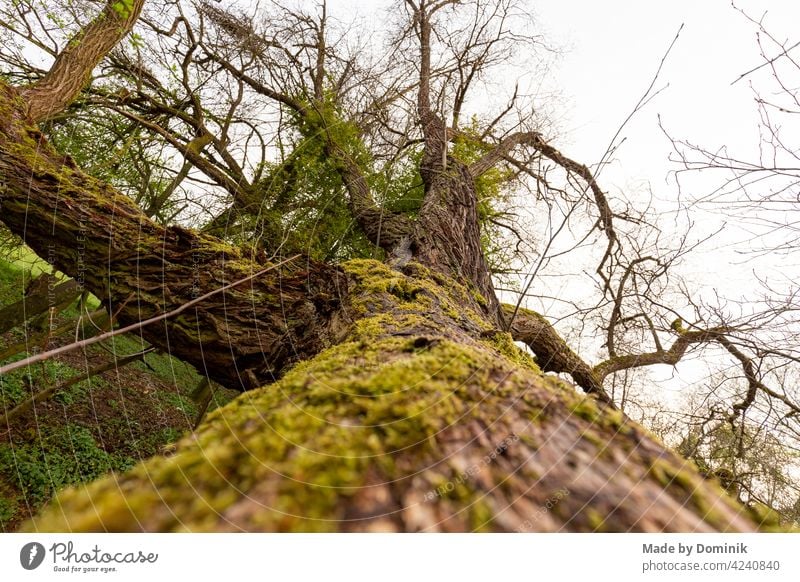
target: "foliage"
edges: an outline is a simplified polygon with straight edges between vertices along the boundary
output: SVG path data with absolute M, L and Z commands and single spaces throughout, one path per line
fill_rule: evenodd
M 257 212 L 249 212 L 250 216 L 243 217 L 249 228 L 274 240 L 283 240 L 289 247 L 306 251 L 311 257 L 321 260 L 373 256 L 374 250 L 352 220 L 347 202 L 347 195 L 335 160 L 325 145 L 331 140 L 362 168 L 369 168 L 370 156 L 362 141 L 357 126 L 346 121 L 329 94 L 322 104 L 305 101 L 305 106 L 310 113 L 304 116 L 288 110 L 284 148 L 289 150 L 282 161 L 263 164 L 258 173 L 259 179 L 255 185 Z
M 17 504 L 18 502 L 16 498 L 11 499 L 0 496 L 0 530 L 6 531 L 6 525 L 15 517 L 17 509 Z
M 167 222 L 179 208 L 174 200 L 162 199 L 171 182 L 168 170 L 170 159 L 139 126 L 114 113 L 107 112 L 98 116 L 69 116 L 44 124 L 41 129 L 59 151 L 69 155 L 82 168 L 95 177 L 111 184 L 130 197 L 157 219 Z
M 130 15 L 133 9 L 133 0 L 117 0 L 111 4 L 111 7 L 116 14 L 122 19 L 127 19 Z
M 30 367 L 14 371 L 4 375 L 0 379 L 0 409 L 8 410 L 31 396 L 31 387 L 35 390 L 40 386 L 45 386 L 63 381 L 79 373 L 79 371 L 64 363 L 56 360 L 51 359 Z M 8 359 L 8 363 L 24 358 L 29 354 L 23 353 Z M 70 393 L 77 390 L 82 390 L 84 382 L 71 387 Z
M 68 485 L 91 481 L 111 470 L 128 470 L 133 464 L 133 459 L 109 454 L 98 445 L 89 429 L 75 424 L 68 424 L 60 428 L 42 427 L 33 443 L 17 444 L 0 443 L 0 469 L 4 478 L 17 485 L 28 503 L 38 505 L 50 497 L 54 492 Z
M 790 467 L 798 465 L 798 455 L 790 450 L 776 437 L 750 424 L 742 424 L 734 429 L 730 423 L 721 421 L 700 425 L 690 425 L 676 449 L 680 454 L 696 463 L 702 474 L 716 478 L 731 495 L 750 505 L 762 504 L 777 511 L 785 521 L 796 522 L 799 517 L 794 507 L 800 494 Z

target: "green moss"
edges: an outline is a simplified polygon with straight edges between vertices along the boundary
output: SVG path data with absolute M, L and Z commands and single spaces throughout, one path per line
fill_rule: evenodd
M 478 499 L 469 506 L 469 518 L 472 532 L 486 532 L 493 531 L 491 527 L 494 514 L 489 505 L 484 499 Z
M 232 404 L 211 414 L 196 438 L 196 447 L 187 449 L 191 441 L 183 441 L 184 452 L 169 459 L 154 459 L 134 470 L 131 477 L 142 479 L 149 475 L 162 486 L 156 491 L 147 487 L 108 502 L 128 505 L 137 513 L 158 501 L 159 494 L 180 514 L 189 513 L 201 521 L 235 501 L 236 496 L 220 500 L 216 492 L 231 480 L 245 488 L 280 474 L 285 477 L 276 483 L 271 527 L 281 529 L 334 529 L 336 524 L 317 520 L 337 514 L 341 496 L 351 495 L 366 485 L 364 479 L 378 458 L 404 451 L 435 454 L 435 434 L 460 419 L 468 409 L 459 392 L 480 365 L 488 365 L 487 355 L 477 354 L 462 346 L 442 341 L 422 353 L 409 354 L 407 339 L 387 338 L 368 347 L 360 342 L 349 342 L 331 348 L 313 361 L 299 365 L 272 390 L 264 390 L 242 396 Z M 185 475 L 191 473 L 202 502 L 187 508 Z M 62 502 L 76 503 L 80 499 L 90 499 L 83 490 L 74 490 L 62 496 Z M 102 513 L 115 515 L 122 508 L 104 507 Z M 339 373 L 344 368 L 357 373 L 344 379 Z M 92 495 L 103 491 L 102 485 L 93 485 Z
M 379 311 L 387 312 L 387 298 L 399 312 L 424 316 L 438 313 L 467 327 L 488 331 L 493 327 L 480 312 L 480 309 L 465 286 L 417 263 L 410 263 L 404 268 L 404 272 L 396 271 L 384 264 L 373 260 L 363 259 L 355 259 L 342 265 L 343 270 L 355 280 L 358 290 L 358 296 L 352 299 L 352 309 L 355 314 L 362 315 Z M 438 324 L 432 318 L 427 317 L 427 325 L 435 328 Z
M 604 515 L 595 509 L 588 507 L 583 512 L 591 531 L 599 533 L 607 531 L 606 523 L 606 519 Z
M 353 261 L 345 265 L 346 272 L 357 281 L 353 302 L 365 301 L 365 296 L 382 303 L 382 312 L 357 319 L 345 341 L 326 350 L 312 360 L 298 364 L 274 386 L 244 394 L 230 404 L 211 413 L 195 436 L 182 440 L 174 457 L 153 459 L 131 471 L 125 482 L 138 483 L 123 497 L 110 494 L 108 481 L 62 494 L 58 502 L 72 505 L 70 515 L 83 515 L 77 527 L 98 527 L 92 512 L 77 509 L 87 503 L 99 503 L 104 523 L 132 513 L 152 519 L 151 507 L 168 505 L 171 509 L 160 513 L 158 529 L 180 529 L 174 514 L 193 517 L 185 526 L 199 529 L 241 499 L 227 490 L 232 482 L 242 491 L 270 482 L 269 509 L 260 513 L 261 528 L 311 531 L 336 529 L 338 522 L 325 520 L 338 516 L 343 499 L 369 486 L 367 475 L 393 472 L 398 455 L 430 460 L 440 457 L 438 433 L 489 409 L 503 410 L 501 405 L 513 392 L 513 375 L 496 373 L 498 366 L 510 371 L 514 367 L 491 344 L 454 341 L 435 333 L 436 325 L 423 315 L 428 312 L 428 298 L 438 304 L 454 300 L 430 279 L 414 280 L 374 261 Z M 467 486 L 457 494 L 471 504 L 470 519 L 479 530 L 491 515 L 485 502 L 476 502 L 474 492 Z M 47 529 L 63 518 L 56 509 L 38 526 Z M 184 495 L 189 474 L 197 496 Z M 487 393 L 476 397 L 474 386 L 487 386 Z M 480 410 L 469 404 L 477 398 L 482 402 Z M 517 348 L 504 336 L 502 346 Z
M 672 462 L 662 459 L 657 459 L 647 471 L 664 489 L 677 489 L 689 500 L 696 510 L 707 522 L 714 524 L 724 524 L 724 517 L 711 505 L 705 485 L 717 487 L 709 483 L 704 482 L 700 476 L 691 469 L 692 465 L 688 461 L 678 465 L 678 459 L 673 459 Z M 723 495 L 722 500 L 729 499 L 727 495 Z M 721 487 L 718 491 L 722 493 Z
M 576 395 L 576 399 L 570 409 L 571 413 L 591 423 L 596 423 L 601 421 L 604 417 L 596 402 L 593 398 Z
M 542 372 L 532 356 L 517 346 L 514 342 L 510 333 L 497 331 L 486 335 L 483 341 L 502 354 L 515 364 L 522 366 L 538 373 Z

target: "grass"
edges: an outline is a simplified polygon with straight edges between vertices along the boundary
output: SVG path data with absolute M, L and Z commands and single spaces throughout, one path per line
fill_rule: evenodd
M 26 281 L 26 272 L 20 268 L 4 261 L 0 260 L 0 305 L 8 305 L 18 300 L 22 295 Z
M 30 277 L 36 277 L 45 272 L 51 272 L 52 268 L 48 263 L 40 258 L 29 248 L 25 245 L 19 245 L 3 251 L 0 263 L 4 264 L 6 268 L 10 267 Z M 59 271 L 56 276 L 64 277 Z

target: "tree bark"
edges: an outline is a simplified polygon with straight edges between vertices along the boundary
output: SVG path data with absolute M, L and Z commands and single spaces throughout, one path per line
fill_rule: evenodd
M 447 168 L 431 172 L 427 179 L 423 173 L 426 189 L 425 196 L 419 217 L 414 226 L 414 235 L 411 246 L 413 256 L 421 262 L 441 272 L 451 274 L 458 279 L 472 285 L 481 296 L 481 301 L 489 317 L 499 328 L 502 324 L 502 315 L 481 245 L 481 237 L 474 178 L 470 174 L 466 166 L 449 157 Z
M 133 27 L 143 7 L 145 0 L 109 0 L 99 15 L 77 35 L 70 40 L 68 44 L 60 53 L 46 75 L 41 79 L 23 90 L 23 95 L 28 108 L 28 113 L 33 120 L 40 122 L 60 112 L 77 97 L 88 81 L 92 71 L 109 52 Z
M 375 261 L 360 260 L 343 264 L 351 292 L 341 310 L 343 341 L 287 373 L 277 384 L 255 390 L 209 415 L 193 435 L 180 441 L 174 456 L 153 458 L 129 472 L 61 493 L 44 513 L 25 526 L 28 531 L 698 531 L 750 531 L 759 523 L 713 481 L 703 479 L 690 463 L 669 452 L 634 423 L 555 378 L 542 376 L 503 332 L 487 334 L 493 327 L 478 310 L 470 308 L 470 291 L 456 282 L 410 261 L 400 272 Z
M 164 228 L 149 220 L 133 202 L 109 186 L 83 173 L 72 160 L 57 153 L 26 116 L 26 104 L 12 87 L 0 84 L 0 205 L 2 221 L 40 255 L 97 296 L 121 324 L 133 323 L 171 310 L 220 286 L 243 278 L 266 267 L 243 256 L 239 250 L 215 238 L 179 227 Z M 278 275 L 255 280 L 202 302 L 193 312 L 141 330 L 145 340 L 190 363 L 217 382 L 234 389 L 250 389 L 273 381 L 288 364 L 317 354 L 329 341 L 329 318 L 338 302 L 344 280 L 336 268 L 309 261 L 282 268 Z
M 536 356 L 538 364 L 544 372 L 568 373 L 575 382 L 587 392 L 596 394 L 600 400 L 608 403 L 612 401 L 603 388 L 601 376 L 571 349 L 546 319 L 539 314 L 529 310 L 505 304 L 502 307 L 505 319 L 511 322 L 509 331 L 515 341 L 520 341 L 529 346 Z

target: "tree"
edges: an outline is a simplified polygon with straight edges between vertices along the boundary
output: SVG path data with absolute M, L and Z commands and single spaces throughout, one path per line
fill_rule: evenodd
M 133 26 L 144 0 L 111 2 L 60 51 L 48 71 L 23 86 L 0 85 L 0 195 L 3 223 L 39 254 L 97 296 L 121 325 L 168 313 L 229 283 L 239 283 L 200 302 L 190 311 L 141 329 L 143 339 L 193 364 L 211 379 L 246 392 L 234 403 L 212 414 L 169 458 L 153 458 L 128 473 L 60 494 L 54 506 L 28 527 L 79 530 L 325 530 L 750 530 L 764 524 L 759 516 L 741 506 L 616 409 L 602 387 L 603 377 L 616 371 L 679 358 L 692 343 L 724 340 L 724 329 L 675 331 L 674 346 L 663 349 L 651 321 L 657 351 L 643 354 L 614 354 L 615 328 L 630 322 L 620 314 L 626 282 L 652 274 L 635 268 L 658 258 L 624 262 L 623 237 L 614 221 L 631 218 L 613 209 L 589 168 L 558 151 L 524 114 L 514 121 L 518 93 L 498 115 L 471 126 L 462 122 L 468 95 L 488 66 L 508 57 L 515 43 L 533 40 L 512 30 L 517 9 L 512 1 L 405 1 L 389 65 L 367 67 L 331 47 L 325 3 L 315 15 L 287 9 L 278 29 L 259 34 L 243 19 L 201 2 L 197 17 L 222 35 L 216 44 L 198 37 L 184 12 L 168 30 L 145 18 L 145 25 L 167 38 L 181 25 L 189 42 L 179 79 L 190 101 L 182 109 L 152 101 L 141 85 L 172 99 L 138 64 L 114 53 L 107 58 L 138 84 L 121 104 L 170 110 L 160 125 L 115 103 L 112 110 L 163 138 L 185 158 L 175 173 L 202 172 L 229 194 L 237 217 L 274 198 L 264 187 L 263 163 L 248 180 L 232 153 L 234 113 L 211 117 L 191 83 L 206 70 L 231 81 L 236 102 L 246 91 L 274 104 L 279 130 L 294 130 L 294 149 L 284 160 L 301 167 L 311 159 L 340 183 L 350 217 L 372 249 L 386 258 L 323 262 L 313 253 L 287 255 L 273 228 L 263 227 L 264 245 L 240 248 L 207 233 L 155 222 L 116 188 L 83 172 L 71 158 L 57 151 L 39 128 L 73 103 L 96 65 Z M 544 162 L 574 190 L 574 204 L 593 209 L 592 229 L 604 242 L 598 271 L 616 306 L 609 328 L 609 361 L 593 367 L 582 361 L 538 314 L 502 305 L 495 294 L 482 226 L 495 184 L 527 176 L 553 190 Z M 375 197 L 380 177 L 407 175 L 418 203 L 393 209 Z M 304 184 L 274 165 L 266 182 L 286 181 L 291 195 Z M 569 373 L 589 396 L 540 370 Z M 513 344 L 514 335 L 533 347 L 539 366 Z M 393 83 L 382 83 L 380 73 L 393 66 L 401 73 Z M 188 138 L 168 120 L 178 119 L 195 130 Z M 559 501 L 544 516 L 537 510 L 557 493 Z M 104 90 L 102 83 L 87 89 L 88 98 Z

